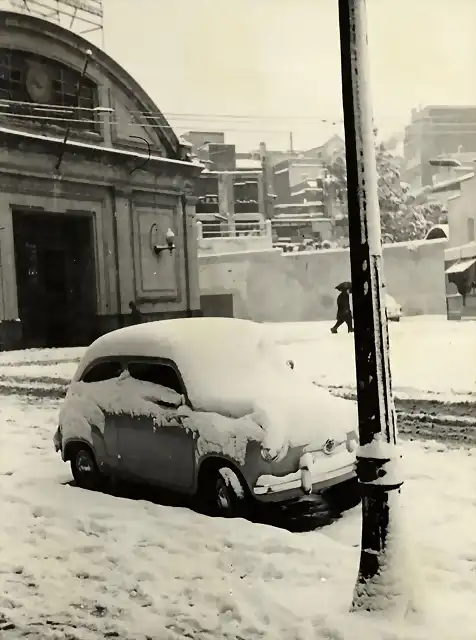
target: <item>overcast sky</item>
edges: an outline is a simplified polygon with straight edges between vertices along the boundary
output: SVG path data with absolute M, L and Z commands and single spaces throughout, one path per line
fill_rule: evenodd
M 227 142 L 235 142 L 240 148 L 255 147 L 262 138 L 272 147 L 288 148 L 289 131 L 293 131 L 295 147 L 309 147 L 320 143 L 339 129 L 339 125 L 326 124 L 319 120 L 340 120 L 341 100 L 337 0 L 105 0 L 105 49 L 139 81 L 180 133 L 191 128 L 211 128 L 227 131 Z M 372 58 L 371 78 L 375 117 L 381 133 L 385 135 L 402 130 L 408 120 L 411 107 L 427 104 L 476 104 L 476 0 L 368 0 L 370 54 Z M 246 120 L 215 117 L 211 114 L 254 117 Z M 207 118 L 177 116 L 172 114 L 199 114 Z

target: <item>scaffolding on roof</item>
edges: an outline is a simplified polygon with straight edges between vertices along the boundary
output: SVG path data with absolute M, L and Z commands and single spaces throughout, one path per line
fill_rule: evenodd
M 78 34 L 86 37 L 104 50 L 104 22 L 103 0 L 0 0 L 0 9 L 7 11 L 28 15 L 50 21 Z M 100 37 L 92 39 L 92 33 Z M 100 40 L 97 44 L 96 39 Z

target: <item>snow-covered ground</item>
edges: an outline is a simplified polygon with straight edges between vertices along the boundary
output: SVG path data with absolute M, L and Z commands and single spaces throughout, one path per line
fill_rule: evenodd
M 389 323 L 392 376 L 392 381 L 395 395 L 402 398 L 409 397 L 413 398 L 430 397 L 437 394 L 447 401 L 464 400 L 476 395 L 476 359 L 473 355 L 476 350 L 476 321 L 452 322 L 441 316 L 423 316 L 403 319 L 400 323 Z M 325 386 L 338 386 L 355 388 L 354 348 L 353 335 L 342 328 L 336 336 L 330 333 L 331 322 L 268 324 L 270 332 L 284 347 L 287 354 L 295 360 L 296 366 L 308 372 L 319 383 Z
M 173 508 L 83 491 L 64 484 L 71 479 L 68 469 L 53 451 L 51 437 L 56 425 L 58 401 L 3 395 L 0 404 L 0 504 L 2 519 L 0 530 L 0 607 L 13 629 L 2 631 L 2 638 L 10 640 L 29 630 L 31 639 L 75 638 L 82 640 L 117 637 L 124 640 L 223 639 L 370 640 L 474 640 L 476 584 L 476 449 L 449 450 L 433 443 L 405 443 L 402 448 L 406 481 L 402 498 L 409 527 L 406 543 L 414 554 L 410 574 L 421 610 L 403 622 L 347 612 L 358 564 L 361 510 L 355 509 L 335 524 L 315 532 L 295 534 L 263 525 L 207 518 L 183 508 Z
M 412 557 L 409 574 L 420 610 L 404 621 L 347 613 L 358 565 L 360 533 L 360 508 L 346 514 L 340 521 L 313 533 L 298 534 L 248 522 L 209 519 L 188 510 L 82 491 L 68 485 L 70 471 L 53 451 L 52 442 L 59 406 L 57 399 L 5 394 L 9 387 L 23 392 L 36 386 L 61 390 L 76 368 L 83 349 L 25 351 L 0 354 L 0 498 L 0 601 L 2 638 L 98 640 L 109 636 L 129 640 L 222 639 L 345 640 L 475 640 L 476 620 L 474 605 L 476 597 L 476 448 L 449 449 L 437 443 L 404 442 L 402 447 L 405 482 L 402 498 L 405 521 L 409 523 L 405 543 Z M 442 319 L 406 319 L 391 328 L 393 376 L 397 395 L 416 397 L 431 392 L 449 400 L 474 395 L 476 375 L 474 322 L 450 323 Z M 345 333 L 331 336 L 328 323 L 304 323 L 297 325 L 271 325 L 268 330 L 282 342 L 283 355 L 291 357 L 319 383 L 330 386 L 354 387 L 353 338 Z

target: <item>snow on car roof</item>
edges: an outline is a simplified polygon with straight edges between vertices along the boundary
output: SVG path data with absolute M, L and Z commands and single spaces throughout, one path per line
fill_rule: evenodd
M 106 334 L 94 342 L 87 350 L 75 376 L 76 382 L 86 367 L 97 358 L 134 357 L 166 358 L 175 362 L 182 376 L 192 408 L 197 411 L 219 414 L 228 418 L 239 418 L 249 415 L 271 435 L 268 443 L 280 443 L 286 437 L 309 443 L 310 434 L 336 433 L 335 414 L 339 415 L 339 429 L 346 431 L 354 429 L 356 421 L 354 404 L 317 388 L 308 377 L 292 371 L 286 363 L 286 359 L 264 325 L 248 320 L 225 318 L 192 318 L 160 321 L 135 325 Z M 319 425 L 315 424 L 319 414 Z
M 202 318 L 184 318 L 164 320 L 142 323 L 110 332 L 99 337 L 87 350 L 85 356 L 89 356 L 88 360 L 115 355 L 155 356 L 173 359 L 175 351 L 183 345 L 185 341 L 188 345 L 205 340 L 209 341 L 213 336 L 215 341 L 220 337 L 232 338 L 239 331 L 255 331 L 260 325 L 252 321 L 233 318 Z
M 191 357 L 206 357 L 207 353 L 216 353 L 221 352 L 224 356 L 237 341 L 245 339 L 247 344 L 251 346 L 250 341 L 256 343 L 263 335 L 260 325 L 254 321 L 232 318 L 182 318 L 149 322 L 127 327 L 110 332 L 100 337 L 87 349 L 76 374 L 75 379 L 79 378 L 84 369 L 94 360 L 107 357 L 135 356 L 140 357 L 155 357 L 173 360 L 181 369 Z
M 228 415 L 244 415 L 244 409 L 249 407 L 258 387 L 265 387 L 269 384 L 276 366 L 276 355 L 269 337 L 261 324 L 248 320 L 229 318 L 190 318 L 151 322 L 120 329 L 100 337 L 87 349 L 73 380 L 78 380 L 88 365 L 94 360 L 107 357 L 146 357 L 171 359 L 177 366 L 185 384 L 190 401 L 197 410 L 224 412 Z

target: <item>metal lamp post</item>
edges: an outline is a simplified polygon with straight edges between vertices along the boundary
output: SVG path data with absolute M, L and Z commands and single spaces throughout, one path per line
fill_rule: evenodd
M 339 27 L 340 31 L 342 86 L 346 150 L 350 253 L 355 331 L 355 348 L 360 444 L 357 454 L 357 472 L 362 492 L 362 541 L 359 571 L 354 593 L 352 609 L 379 610 L 394 606 L 399 595 L 405 598 L 404 587 L 394 584 L 401 567 L 396 566 L 400 561 L 394 549 L 395 539 L 393 526 L 398 516 L 394 498 L 399 493 L 402 481 L 396 468 L 397 454 L 397 435 L 395 413 L 391 389 L 388 330 L 385 306 L 383 300 L 382 251 L 376 165 L 374 128 L 368 79 L 368 61 L 365 0 L 339 0 Z

